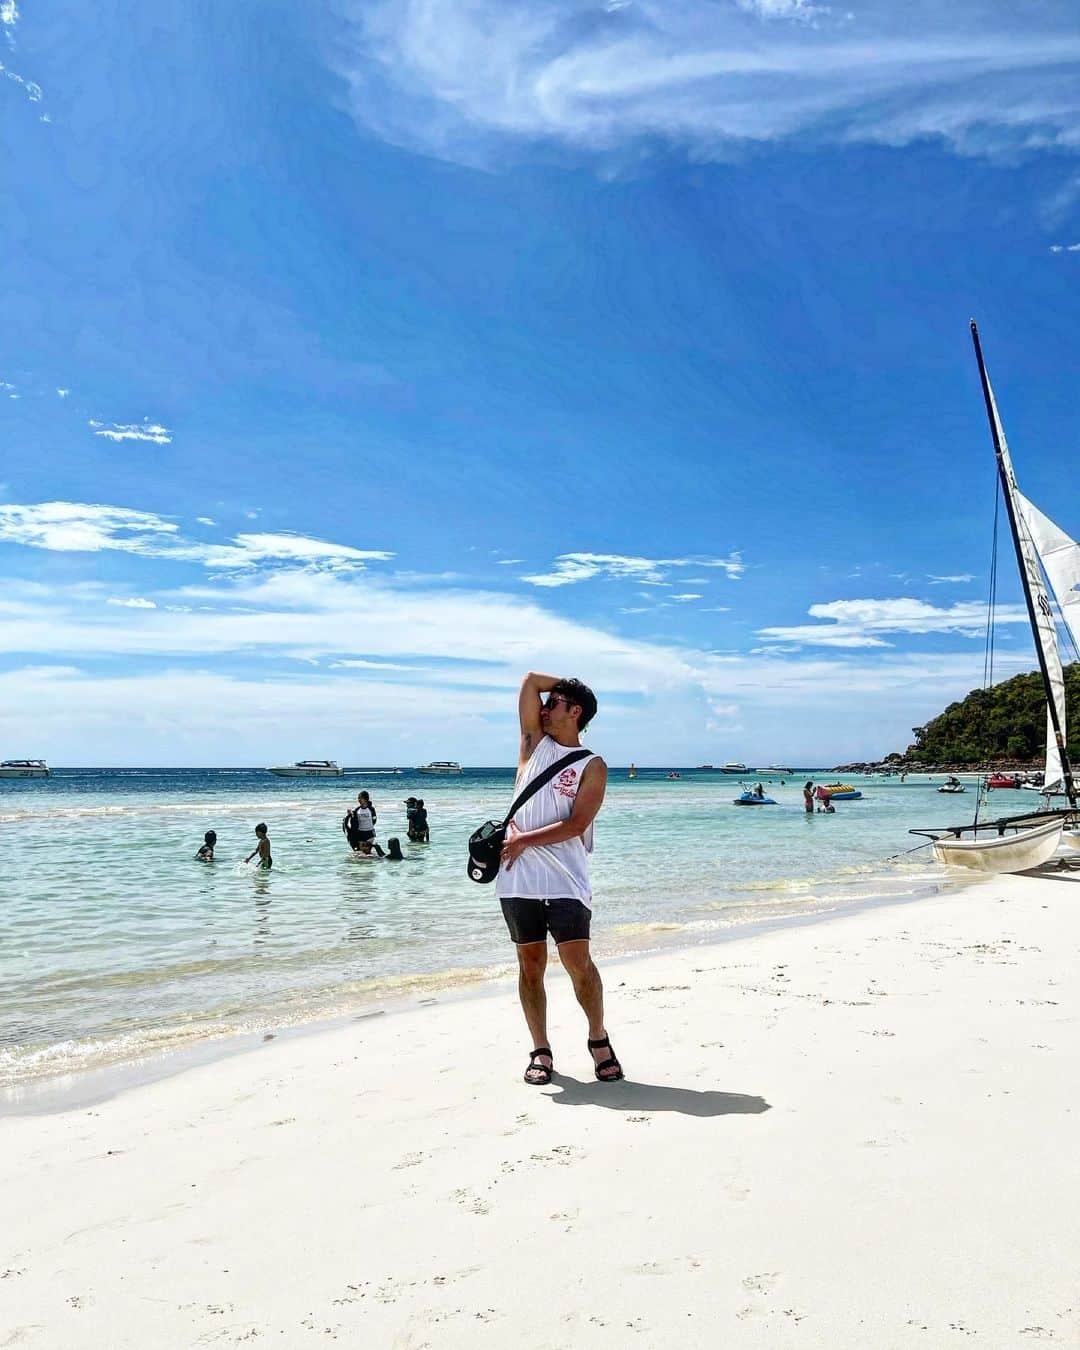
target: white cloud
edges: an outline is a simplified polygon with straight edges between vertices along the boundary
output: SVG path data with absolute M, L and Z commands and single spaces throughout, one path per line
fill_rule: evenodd
M 15 0 L 0 0 L 0 23 L 9 28 L 14 27 L 18 20 L 19 16 L 19 12 Z
M 154 513 L 98 504 L 49 502 L 30 505 L 0 505 L 0 541 L 59 551 L 92 552 L 112 550 L 202 564 L 215 569 L 250 569 L 266 563 L 290 563 L 328 570 L 354 570 L 371 561 L 389 561 L 395 554 L 382 550 L 363 550 L 288 532 L 239 534 L 228 544 L 204 544 L 183 539 L 176 523 Z
M 8 68 L 0 62 L 0 72 L 9 80 L 24 90 L 28 100 L 33 103 L 41 102 L 43 95 L 42 87 L 35 82 L 28 80 L 16 72 Z M 10 30 L 7 34 L 10 38 Z
M 205 516 L 201 516 L 196 518 L 197 523 L 207 526 L 215 526 L 217 522 L 213 519 Z
M 934 585 L 950 583 L 966 583 L 975 580 L 974 574 L 966 573 L 962 574 L 946 575 L 941 575 L 929 574 L 928 577 L 930 584 Z
M 164 426 L 144 420 L 143 424 L 117 424 L 107 427 L 100 423 L 91 420 L 90 426 L 97 428 L 93 434 L 116 441 L 136 441 L 151 442 L 159 445 L 170 444 L 172 439 L 171 432 Z
M 135 609 L 156 609 L 157 605 L 154 601 L 144 598 L 133 597 L 131 598 L 121 598 L 109 597 L 106 602 L 110 605 Z
M 701 594 L 695 593 L 681 593 L 679 594 L 674 594 L 669 598 L 673 601 L 684 602 L 689 602 L 703 598 Z
M 672 569 L 691 566 L 722 568 L 731 580 L 740 579 L 745 569 L 739 551 L 735 551 L 726 559 L 703 559 L 699 558 L 659 559 L 614 554 L 570 553 L 560 555 L 549 573 L 522 576 L 522 580 L 538 587 L 555 588 L 601 577 L 620 580 L 625 579 L 641 584 L 666 585 L 665 574 Z
M 1068 6 L 987 6 L 983 0 L 863 1 L 856 16 L 795 0 L 744 0 L 740 5 L 706 0 L 648 0 L 604 12 L 594 0 L 550 0 L 542 5 L 507 4 L 505 0 L 342 0 L 355 40 L 337 46 L 355 117 L 389 141 L 463 163 L 501 163 L 517 144 L 542 142 L 611 155 L 658 139 L 685 147 L 694 157 L 726 157 L 735 145 L 812 136 L 818 140 L 899 144 L 934 136 L 961 152 L 1010 155 L 1036 147 L 1080 148 L 1080 36 Z
M 959 602 L 945 610 L 915 599 L 903 598 L 884 600 L 851 600 L 812 605 L 808 611 L 810 617 L 832 621 L 828 623 L 782 627 L 768 627 L 757 630 L 758 636 L 776 641 L 836 647 L 883 647 L 892 645 L 878 635 L 884 633 L 903 633 L 914 634 L 949 633 L 971 638 L 982 636 L 986 626 L 986 606 L 980 602 Z M 1026 609 L 1019 606 L 1000 606 L 994 616 L 998 624 L 1028 623 Z
M 1080 252 L 1080 242 L 1069 245 L 1064 245 L 1058 244 L 1050 246 L 1050 252 L 1055 253 L 1069 252 L 1068 253 Z
M 62 399 L 66 399 L 70 394 L 70 389 L 62 388 L 57 388 L 56 391 L 57 395 Z
M 810 22 L 818 15 L 824 15 L 830 12 L 829 7 L 812 4 L 807 0 L 735 0 L 739 7 L 765 20 L 788 19 L 804 22 Z
M 497 565 L 508 566 L 521 564 L 524 560 L 519 558 L 510 558 L 506 559 L 501 559 L 497 560 Z

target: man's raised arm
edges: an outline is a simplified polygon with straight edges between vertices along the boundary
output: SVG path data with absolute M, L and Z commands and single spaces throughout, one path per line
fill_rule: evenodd
M 543 734 L 540 713 L 542 695 L 550 691 L 558 682 L 560 677 L 531 672 L 523 680 L 519 696 L 519 715 L 520 731 L 519 768 L 529 760 Z

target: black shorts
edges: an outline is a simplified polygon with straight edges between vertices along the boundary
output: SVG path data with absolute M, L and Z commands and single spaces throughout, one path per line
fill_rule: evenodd
M 508 897 L 501 900 L 502 911 L 512 940 L 517 946 L 546 941 L 549 933 L 557 945 L 570 941 L 590 939 L 591 910 L 577 898 L 559 898 L 544 900 L 528 898 Z

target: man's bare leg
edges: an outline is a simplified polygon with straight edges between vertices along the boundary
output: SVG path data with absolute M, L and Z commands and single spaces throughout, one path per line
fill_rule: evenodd
M 517 945 L 519 968 L 519 998 L 532 1040 L 531 1049 L 548 1046 L 546 991 L 544 981 L 548 953 L 545 941 Z M 554 1066 L 550 1055 L 542 1055 L 536 1062 L 550 1070 Z
M 588 1020 L 590 1041 L 605 1038 L 603 988 L 600 974 L 591 957 L 589 940 L 574 940 L 562 943 L 558 949 L 560 960 L 572 980 L 576 997 Z M 599 1064 L 612 1057 L 613 1052 L 608 1048 L 591 1049 L 594 1063 Z M 614 1068 L 604 1074 L 605 1078 L 617 1076 Z

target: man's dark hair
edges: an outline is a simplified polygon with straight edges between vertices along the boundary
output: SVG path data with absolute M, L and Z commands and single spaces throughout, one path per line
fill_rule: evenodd
M 597 712 L 597 700 L 591 689 L 581 681 L 575 678 L 561 680 L 553 686 L 551 693 L 564 697 L 572 705 L 578 705 L 581 709 L 578 724 L 578 732 L 584 732 Z

